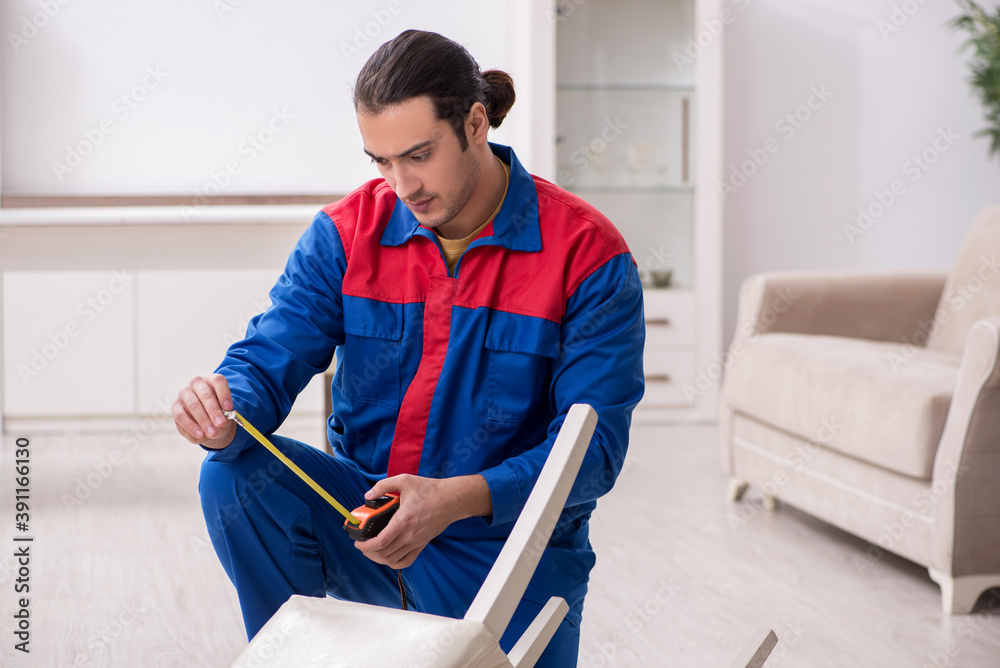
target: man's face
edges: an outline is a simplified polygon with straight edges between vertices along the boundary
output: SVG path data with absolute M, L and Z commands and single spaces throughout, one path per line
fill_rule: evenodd
M 424 96 L 410 99 L 386 109 L 377 115 L 359 113 L 358 120 L 365 150 L 396 194 L 408 207 L 420 223 L 426 227 L 436 228 L 454 219 L 470 200 L 479 182 L 480 170 L 471 150 L 462 151 L 457 137 L 448 123 L 437 118 L 431 101 Z

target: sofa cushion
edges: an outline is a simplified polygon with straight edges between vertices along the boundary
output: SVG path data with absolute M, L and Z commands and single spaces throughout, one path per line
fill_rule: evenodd
M 848 338 L 774 332 L 742 341 L 740 349 L 731 350 L 734 360 L 725 380 L 725 400 L 735 410 L 822 446 L 915 478 L 930 480 L 934 460 L 957 379 L 960 362 L 960 355 L 891 343 Z
M 1000 205 L 983 209 L 974 222 L 962 245 L 955 265 L 946 282 L 926 346 L 930 349 L 962 354 L 970 327 L 978 320 L 1000 315 Z

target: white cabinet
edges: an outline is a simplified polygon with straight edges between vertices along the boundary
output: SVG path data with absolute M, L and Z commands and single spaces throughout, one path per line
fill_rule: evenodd
M 127 271 L 43 272 L 8 272 L 3 275 L 3 354 L 4 414 L 30 417 L 49 415 L 78 416 L 90 414 L 127 415 L 134 411 L 133 360 L 132 356 L 134 275 Z
M 698 381 L 714 361 L 721 345 L 721 204 L 715 189 L 722 171 L 721 142 L 722 39 L 709 34 L 707 41 L 695 27 L 722 16 L 721 0 L 557 0 L 555 114 L 556 181 L 600 209 L 621 230 L 638 264 L 645 283 L 646 342 L 645 355 L 646 392 L 635 419 L 715 420 L 717 386 Z M 654 287 L 654 277 L 670 271 L 669 287 Z
M 646 389 L 641 407 L 670 407 L 691 408 L 693 400 L 685 396 L 684 387 L 693 384 L 695 364 L 695 343 L 694 292 L 685 290 L 652 290 L 645 290 L 644 297 L 646 328 L 646 344 L 644 352 L 644 365 Z
M 268 293 L 283 269 L 284 261 L 316 209 L 305 205 L 265 225 L 156 225 L 139 223 L 95 230 L 82 224 L 59 227 L 36 225 L 2 227 L 4 236 L 0 249 L 2 348 L 2 415 L 13 427 L 50 428 L 55 424 L 107 429 L 132 429 L 139 424 L 171 429 L 170 404 L 191 377 L 213 372 L 230 344 L 244 336 L 249 319 L 269 306 Z M 318 374 L 297 399 L 291 414 L 307 424 L 318 424 L 327 388 Z M 254 220 L 255 209 L 248 209 L 236 218 Z M 153 422 L 136 422 L 151 415 Z

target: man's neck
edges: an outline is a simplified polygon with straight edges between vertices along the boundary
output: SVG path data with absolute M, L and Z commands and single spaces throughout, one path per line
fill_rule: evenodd
M 496 209 L 506 192 L 506 174 L 502 165 L 487 145 L 486 152 L 489 156 L 483 156 L 482 175 L 475 193 L 459 214 L 452 220 L 436 228 L 435 232 L 446 239 L 462 239 L 481 226 Z

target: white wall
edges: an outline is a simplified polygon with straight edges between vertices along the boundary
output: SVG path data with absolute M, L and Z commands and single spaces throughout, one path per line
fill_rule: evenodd
M 749 275 L 766 270 L 851 268 L 879 270 L 905 268 L 947 269 L 976 213 L 985 205 L 1000 203 L 1000 160 L 987 160 L 988 139 L 969 136 L 984 125 L 979 105 L 966 82 L 968 53 L 957 52 L 965 37 L 944 25 L 960 11 L 951 0 L 745 0 L 731 4 L 736 19 L 725 28 L 725 177 L 770 137 L 777 149 L 746 183 L 728 196 L 724 206 L 724 333 L 727 346 L 735 326 L 739 284 Z M 852 242 L 843 226 L 857 223 L 858 208 L 878 203 L 874 191 L 886 191 L 894 180 L 901 181 L 901 193 L 878 220 Z M 783 117 L 808 101 L 812 87 L 823 88 L 831 94 L 799 128 L 775 127 Z M 927 149 L 936 162 L 923 172 L 908 160 Z M 950 128 L 959 137 L 950 144 L 939 140 L 940 153 L 933 148 L 936 135 Z M 997 6 L 997 0 L 986 0 L 982 5 Z
M 537 0 L 485 4 L 446 0 L 377 0 L 361 3 L 291 0 L 282 3 L 235 0 L 178 0 L 168 3 L 138 3 L 115 0 L 39 3 L 35 0 L 6 0 L 0 4 L 0 31 L 4 36 L 0 77 L 2 130 L 3 192 L 13 195 L 218 194 L 217 184 L 224 194 L 267 193 L 343 193 L 378 175 L 363 152 L 351 101 L 351 88 L 361 66 L 380 44 L 408 28 L 435 30 L 465 45 L 484 69 L 503 68 L 514 76 L 520 99 L 493 139 L 506 144 L 519 138 L 524 162 L 535 169 L 532 112 L 539 111 L 530 90 L 538 84 L 532 44 L 539 42 L 533 32 L 552 32 L 551 22 L 540 31 L 526 21 L 543 13 Z M 550 146 L 536 166 L 544 174 L 551 173 Z
M 408 28 L 436 30 L 466 45 L 483 69 L 503 68 L 513 76 L 519 100 L 492 140 L 514 144 L 524 165 L 542 176 L 554 178 L 554 24 L 545 0 L 521 0 L 484 7 L 454 0 L 380 0 L 359 4 L 298 0 L 278 4 L 222 0 L 149 5 L 112 0 L 73 3 L 13 0 L 0 3 L 0 153 L 4 194 L 31 195 L 215 194 L 205 189 L 231 158 L 242 166 L 221 193 L 338 193 L 353 189 L 378 173 L 363 155 L 349 90 L 358 70 L 379 44 Z M 87 416 L 110 420 L 152 415 L 158 428 L 170 423 L 164 407 L 191 375 L 209 373 L 252 314 L 266 306 L 267 290 L 318 207 L 206 207 L 200 199 L 192 206 L 0 211 L 0 431 L 41 418 Z M 113 124 L 78 168 L 58 181 L 51 162 L 64 159 L 66 145 L 88 140 L 106 116 Z M 252 161 L 238 149 L 247 134 L 266 128 L 274 106 L 296 115 Z M 326 389 L 316 380 L 296 404 L 296 411 L 320 414 Z M 106 295 L 110 303 L 92 318 L 82 302 Z M 124 290 L 106 290 L 116 271 L 130 276 Z M 159 82 L 146 67 L 168 73 Z M 136 102 L 126 117 L 115 113 Z M 132 93 L 147 78 L 146 92 Z M 364 44 L 359 31 L 371 33 Z

